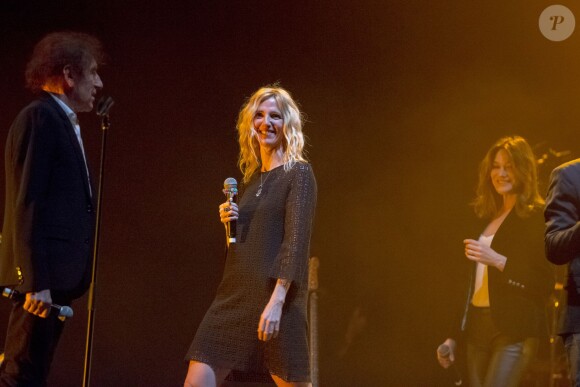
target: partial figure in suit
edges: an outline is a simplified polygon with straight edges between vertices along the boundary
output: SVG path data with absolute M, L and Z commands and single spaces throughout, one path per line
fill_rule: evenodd
M 44 386 L 56 346 L 64 325 L 51 310 L 51 303 L 66 305 L 83 294 L 89 287 L 95 218 L 93 207 L 93 195 L 76 113 L 92 111 L 96 93 L 103 85 L 97 70 L 104 57 L 101 42 L 88 34 L 72 32 L 58 32 L 47 35 L 36 45 L 26 69 L 27 87 L 40 96 L 20 112 L 9 130 L 5 152 L 6 197 L 2 244 L 0 250 L 0 286 L 14 288 L 22 296 L 15 298 L 8 325 L 5 348 L 5 359 L 0 369 L 0 386 Z
M 580 248 L 580 159 L 576 159 L 558 167 L 552 172 L 545 209 L 546 230 L 545 235 L 545 246 L 547 259 L 557 265 L 568 264 L 568 275 L 566 287 L 567 293 L 567 304 L 563 312 L 559 333 L 563 339 L 568 357 L 570 369 L 570 378 L 573 386 L 580 386 Z
M 538 193 L 537 174 L 534 155 L 529 145 L 521 136 L 502 138 L 492 146 L 480 165 L 479 181 L 473 206 L 476 214 L 481 221 L 475 239 L 464 239 L 464 254 L 472 262 L 471 277 L 460 327 L 467 345 L 467 365 L 469 385 L 473 387 L 483 386 L 492 387 L 517 387 L 527 366 L 536 354 L 540 337 L 547 337 L 545 306 L 554 282 L 552 267 L 543 257 L 543 200 Z M 455 361 L 455 340 L 449 337 L 444 343 L 449 351 L 437 351 L 439 363 L 446 369 Z

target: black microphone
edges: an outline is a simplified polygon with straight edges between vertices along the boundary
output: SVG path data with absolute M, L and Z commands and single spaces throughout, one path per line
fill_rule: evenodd
M 113 106 L 114 102 L 113 98 L 109 96 L 102 96 L 98 102 L 96 112 L 98 116 L 105 116 L 109 114 L 109 109 Z
M 68 318 L 72 318 L 74 314 L 73 309 L 68 306 L 62 306 L 55 304 L 51 304 L 51 307 L 58 310 L 59 312 L 58 318 L 63 321 Z M 11 299 L 15 299 L 16 297 L 21 296 L 19 292 L 13 289 L 6 287 L 2 289 L 2 295 L 7 298 Z
M 237 185 L 237 181 L 233 178 L 229 177 L 224 182 L 224 187 L 223 191 L 226 196 L 227 202 L 233 203 L 238 193 Z M 236 220 L 231 221 L 226 223 L 226 231 L 228 240 L 228 244 L 231 243 L 236 243 Z
M 437 348 L 437 352 L 440 357 L 449 357 L 451 351 L 450 347 L 446 344 L 442 344 Z M 455 374 L 455 379 L 454 383 L 457 387 L 458 386 L 462 385 L 462 378 L 460 373 L 459 370 L 453 362 L 450 367 L 448 367 L 453 369 Z

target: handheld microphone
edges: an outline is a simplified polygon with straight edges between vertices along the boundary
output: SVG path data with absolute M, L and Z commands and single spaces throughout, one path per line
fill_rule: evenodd
M 62 306 L 55 304 L 51 304 L 51 307 L 58 310 L 59 312 L 58 318 L 62 321 L 66 320 L 68 318 L 72 318 L 74 314 L 73 309 L 68 306 Z M 2 288 L 2 295 L 7 298 L 13 299 L 19 296 L 20 294 L 19 292 L 13 289 L 9 288 Z
M 451 350 L 449 346 L 445 344 L 441 344 L 437 349 L 437 352 L 440 357 L 449 357 Z M 453 369 L 455 374 L 455 379 L 454 383 L 457 387 L 458 386 L 462 385 L 462 378 L 460 373 L 459 370 L 453 362 L 450 367 L 448 367 Z
M 226 196 L 227 202 L 233 203 L 238 193 L 237 185 L 237 181 L 233 178 L 229 177 L 224 182 L 224 187 L 223 191 Z M 236 243 L 236 220 L 231 221 L 226 223 L 226 230 L 228 243 Z

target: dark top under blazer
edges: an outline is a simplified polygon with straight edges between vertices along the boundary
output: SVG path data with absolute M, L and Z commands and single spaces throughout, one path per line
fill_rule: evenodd
M 561 323 L 560 334 L 580 333 L 580 158 L 560 166 L 553 171 L 551 176 L 546 205 L 545 216 L 546 222 L 545 245 L 547 259 L 558 265 L 568 264 L 568 275 L 566 287 L 568 296 L 567 306 Z
M 502 333 L 516 337 L 534 337 L 541 336 L 547 333 L 545 322 L 545 303 L 554 283 L 553 271 L 551 265 L 543 258 L 543 239 L 544 225 L 541 211 L 536 211 L 528 218 L 520 218 L 514 209 L 510 212 L 497 231 L 492 241 L 491 248 L 508 259 L 503 272 L 491 267 L 488 272 L 488 283 L 491 315 L 496 328 Z M 471 301 L 473 290 L 473 279 L 470 285 L 467 302 Z M 479 232 L 483 232 L 485 225 L 481 224 Z
M 88 288 L 95 219 L 90 187 L 83 155 L 71 122 L 59 104 L 48 94 L 43 92 L 40 98 L 23 109 L 15 119 L 8 134 L 5 153 L 6 185 L 6 201 L 2 243 L 0 251 L 0 286 L 14 286 L 21 292 L 37 291 L 48 289 L 73 293 L 73 297 L 79 296 Z M 20 279 L 18 268 L 22 275 Z

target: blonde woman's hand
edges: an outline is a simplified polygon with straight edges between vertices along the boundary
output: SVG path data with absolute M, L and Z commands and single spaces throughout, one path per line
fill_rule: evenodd
M 273 338 L 277 337 L 280 329 L 280 325 L 282 310 L 284 303 L 283 301 L 275 300 L 270 300 L 261 315 L 258 328 L 258 339 L 262 341 L 267 341 Z
M 238 218 L 238 206 L 235 202 L 231 202 L 227 201 L 226 202 L 219 205 L 219 209 L 220 221 L 225 224 L 225 223 L 239 219 Z

